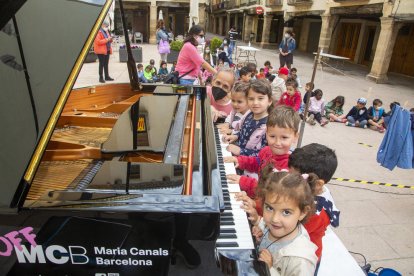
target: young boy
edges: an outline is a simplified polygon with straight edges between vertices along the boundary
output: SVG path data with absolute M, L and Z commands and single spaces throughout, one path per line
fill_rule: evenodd
M 379 99 L 374 99 L 373 104 L 374 105 L 370 107 L 367 112 L 368 118 L 368 123 L 372 129 L 376 130 L 382 133 L 385 131 L 384 124 L 384 117 L 383 119 L 384 114 L 384 110 L 382 107 L 383 102 Z
M 290 73 L 290 78 L 291 78 L 297 81 L 299 89 L 300 88 L 302 88 L 301 84 L 300 79 L 297 74 L 297 69 L 295 68 L 291 68 Z
M 261 150 L 257 157 L 243 156 L 233 157 L 225 157 L 223 161 L 229 163 L 234 162 L 236 167 L 237 168 L 254 173 L 259 173 L 267 164 L 272 163 L 275 169 L 279 170 L 288 169 L 289 151 L 291 147 L 296 141 L 298 137 L 299 126 L 300 118 L 297 112 L 290 107 L 282 105 L 276 107 L 270 114 L 267 122 L 266 137 L 268 145 Z M 245 191 L 249 197 L 254 198 L 257 185 L 257 179 L 251 177 L 235 175 L 227 175 L 227 178 L 232 181 L 240 184 L 241 190 Z
M 153 74 L 152 73 L 153 67 L 151 65 L 147 65 L 145 68 L 144 73 L 144 78 L 148 81 L 146 82 L 152 83 L 154 82 L 153 78 Z
M 286 85 L 285 83 L 288 78 L 289 70 L 285 67 L 283 67 L 279 69 L 278 74 L 273 80 L 271 83 L 272 89 L 272 95 L 273 103 L 276 104 L 279 100 L 281 96 L 286 90 Z
M 286 82 L 286 92 L 283 93 L 278 102 L 277 105 L 284 105 L 291 106 L 295 111 L 299 111 L 301 103 L 301 95 L 299 91 L 297 89 L 298 85 L 295 79 L 288 79 Z
M 256 79 L 265 79 L 266 77 L 264 72 L 264 68 L 260 68 L 259 74 L 256 75 Z
M 138 78 L 140 82 L 145 83 L 147 82 L 146 78 L 144 77 L 144 73 L 143 64 L 139 63 L 138 65 L 137 63 L 137 70 Z
M 346 116 L 347 121 L 346 124 L 348 126 L 364 128 L 367 128 L 368 114 L 366 107 L 367 100 L 366 99 L 361 97 L 357 101 L 357 105 L 353 107 L 352 108 L 348 113 Z
M 241 68 L 239 73 L 240 75 L 240 80 L 246 83 L 250 83 L 249 82 L 251 78 L 251 73 L 248 69 L 247 67 L 242 67 L 244 68 Z
M 330 181 L 337 167 L 337 158 L 335 152 L 331 149 L 323 145 L 315 143 L 313 143 L 300 148 L 295 149 L 289 158 L 289 167 L 290 171 L 297 171 L 301 173 L 315 173 L 319 178 L 315 187 L 311 188 L 315 198 L 316 208 L 316 212 L 304 225 L 309 234 L 311 241 L 318 246 L 316 253 L 319 259 L 317 269 L 319 265 L 322 252 L 322 239 L 325 234 L 326 229 L 330 224 L 334 227 L 339 227 L 339 218 L 340 212 L 336 207 L 329 189 L 324 185 Z

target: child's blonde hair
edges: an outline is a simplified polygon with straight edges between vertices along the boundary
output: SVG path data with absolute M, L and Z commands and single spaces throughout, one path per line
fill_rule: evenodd
M 273 172 L 273 166 L 270 164 L 262 169 L 260 180 L 258 187 L 258 194 L 264 204 L 267 193 L 276 195 L 275 201 L 277 201 L 281 198 L 287 198 L 296 202 L 301 212 L 307 214 L 300 223 L 305 223 L 310 216 L 314 213 L 315 208 L 314 197 L 311 190 L 311 187 L 316 185 L 318 178 L 315 174 L 306 175 L 307 179 L 306 181 L 302 175 L 296 172 L 289 173 L 287 172 Z
M 232 93 L 243 93 L 246 98 L 248 93 L 248 92 L 250 88 L 250 84 L 242 81 L 236 81 L 233 87 Z
M 286 128 L 291 129 L 296 133 L 298 133 L 299 129 L 299 125 L 301 120 L 299 115 L 292 107 L 284 105 L 277 105 L 271 112 L 268 117 L 267 123 L 267 127 L 274 127 L 276 126 L 282 128 Z

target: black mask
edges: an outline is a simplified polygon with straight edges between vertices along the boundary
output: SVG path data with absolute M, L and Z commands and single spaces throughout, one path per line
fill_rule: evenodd
M 227 92 L 223 90 L 223 89 L 219 87 L 213 86 L 212 89 L 212 94 L 215 101 L 221 100 L 222 99 L 227 96 Z

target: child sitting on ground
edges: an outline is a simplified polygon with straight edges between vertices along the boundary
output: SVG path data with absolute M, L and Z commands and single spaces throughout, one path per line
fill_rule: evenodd
M 248 68 L 249 67 L 242 67 L 239 73 L 240 75 L 240 80 L 244 82 L 249 83 L 249 82 L 251 78 L 251 73 Z
M 167 63 L 164 61 L 162 61 L 160 67 L 158 74 L 160 79 L 162 80 L 163 79 L 168 75 Z
M 153 75 L 152 73 L 153 69 L 152 65 L 147 65 L 145 68 L 144 72 L 144 76 L 147 81 L 147 82 L 152 83 L 154 82 Z
M 295 68 L 291 68 L 290 73 L 290 78 L 291 78 L 297 81 L 299 89 L 300 88 L 302 88 L 301 84 L 300 79 L 297 74 L 297 69 Z
M 347 121 L 346 124 L 348 126 L 364 128 L 367 128 L 368 116 L 366 106 L 367 101 L 366 99 L 361 97 L 357 101 L 357 105 L 353 107 L 352 108 L 348 113 L 346 116 Z
M 314 275 L 317 261 L 317 257 L 315 254 L 316 246 L 311 242 L 308 234 L 303 225 L 314 212 L 314 205 L 312 193 L 310 188 L 314 183 L 317 178 L 314 174 L 308 175 L 302 175 L 298 173 L 276 172 L 270 172 L 262 177 L 260 197 L 263 203 L 263 218 L 253 221 L 254 225 L 252 232 L 258 242 L 259 260 L 265 262 L 269 269 L 271 275 Z
M 345 101 L 343 96 L 337 96 L 336 98 L 329 102 L 325 105 L 325 114 L 326 118 L 330 120 L 330 122 L 346 122 L 345 115 L 343 111 L 344 100 Z
M 224 124 L 218 125 L 217 126 L 220 130 L 221 133 L 226 134 L 233 134 L 237 135 L 240 130 L 242 121 L 244 121 L 245 116 L 247 116 L 250 111 L 248 107 L 247 100 L 247 94 L 249 90 L 250 86 L 248 83 L 240 82 L 242 81 L 237 81 L 235 84 L 231 93 L 231 98 L 233 110 L 231 112 L 227 117 Z
M 384 116 L 384 126 L 386 129 L 388 124 L 391 114 L 392 116 L 392 111 L 395 105 L 397 105 L 401 106 L 402 105 L 398 102 L 395 101 L 390 104 L 390 111 L 385 113 L 384 112 L 383 118 Z
M 139 82 L 146 83 L 147 81 L 145 77 L 144 78 L 144 73 L 143 64 L 139 63 L 138 65 L 137 63 L 137 70 L 138 78 Z
M 256 79 L 265 79 L 266 77 L 265 78 L 264 68 L 260 68 L 260 70 L 258 74 L 256 75 Z
M 155 61 L 154 59 L 150 59 L 150 62 L 149 62 L 152 67 L 152 71 L 151 71 L 153 76 L 156 76 L 157 72 L 157 68 L 155 66 Z
M 368 118 L 368 125 L 369 125 L 371 129 L 376 130 L 382 133 L 385 131 L 384 124 L 384 120 L 383 116 L 384 114 L 384 110 L 382 107 L 382 101 L 379 99 L 374 99 L 373 104 L 374 105 L 370 107 L 367 112 Z
M 303 103 L 301 103 L 301 106 L 299 112 L 301 119 L 303 119 L 303 114 L 305 110 L 306 104 L 308 100 L 309 99 L 315 95 L 313 91 L 314 87 L 314 83 L 310 82 L 307 82 L 305 86 L 305 94 L 303 98 Z
M 288 69 L 285 67 L 281 67 L 278 72 L 278 75 L 271 81 L 272 91 L 272 99 L 275 106 L 279 100 L 281 96 L 286 90 L 286 85 L 285 83 L 288 78 Z
M 272 103 L 271 98 L 271 90 L 269 82 L 266 80 L 251 80 L 249 83 L 249 89 L 247 95 L 248 108 L 252 111 L 245 118 L 242 124 L 240 131 L 237 135 L 224 135 L 222 140 L 231 144 L 238 140 L 238 145 L 230 144 L 227 148 L 228 151 L 237 156 L 241 155 L 250 156 L 257 156 L 259 152 L 266 144 L 266 124 L 268 117 L 268 112 Z
M 266 78 L 267 78 L 271 75 L 270 72 L 272 71 L 273 67 L 271 65 L 270 61 L 265 61 L 264 66 L 264 73 Z
M 175 71 L 175 66 L 176 68 L 177 61 L 173 61 L 173 65 L 172 65 L 170 73 L 171 73 Z
M 328 226 L 338 227 L 340 211 L 336 207 L 332 196 L 326 185 L 331 179 L 336 170 L 338 162 L 335 152 L 331 149 L 323 145 L 315 143 L 313 143 L 300 148 L 295 149 L 289 158 L 289 167 L 290 171 L 296 171 L 300 173 L 313 173 L 317 175 L 319 179 L 316 181 L 316 185 L 311 187 L 315 199 L 316 207 L 316 212 L 304 225 L 310 236 L 311 241 L 318 246 L 316 253 L 320 261 L 323 246 L 322 239 Z
M 318 89 L 317 88 L 314 92 L 315 96 L 310 98 L 309 110 L 309 114 L 310 114 L 307 120 L 307 122 L 313 125 L 315 124 L 315 120 L 322 126 L 326 125 L 330 121 L 323 119 L 322 115 L 323 116 L 325 111 L 324 106 L 325 108 L 325 102 L 322 98 L 323 94 L 322 90 Z
M 267 146 L 260 150 L 258 157 L 243 156 L 233 157 L 225 157 L 223 161 L 229 163 L 233 162 L 237 168 L 258 174 L 266 165 L 271 164 L 275 169 L 280 170 L 287 169 L 288 167 L 289 151 L 293 144 L 297 141 L 298 135 L 300 118 L 297 112 L 296 112 L 290 107 L 281 105 L 283 106 L 278 106 L 270 113 L 267 124 L 266 137 L 268 146 Z M 234 175 L 227 175 L 228 179 L 240 184 L 241 190 L 245 191 L 249 197 L 254 198 L 257 185 L 257 180 L 251 177 Z
M 283 93 L 278 102 L 277 105 L 284 105 L 291 106 L 296 111 L 300 110 L 301 100 L 301 95 L 299 91 L 297 89 L 298 85 L 295 79 L 288 79 L 286 82 L 286 92 Z
M 235 75 L 237 80 L 241 79 L 240 78 L 240 71 L 243 67 L 243 63 L 239 62 L 235 68 Z

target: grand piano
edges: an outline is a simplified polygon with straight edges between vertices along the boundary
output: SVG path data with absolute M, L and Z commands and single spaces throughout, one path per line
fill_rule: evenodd
M 260 274 L 253 265 L 254 249 L 244 249 L 240 256 L 231 229 L 221 227 L 233 219 L 224 210 L 232 210 L 223 172 L 217 137 L 210 115 L 210 105 L 203 86 L 185 87 L 166 85 L 138 84 L 134 75 L 135 61 L 128 60 L 131 83 L 109 84 L 72 89 L 93 40 L 113 1 L 95 0 L 9 0 L 0 4 L 0 112 L 2 124 L 0 166 L 0 275 L 167 275 L 174 250 L 173 239 L 217 241 L 216 256 L 219 265 L 226 274 Z M 226 238 L 233 239 L 226 244 Z

